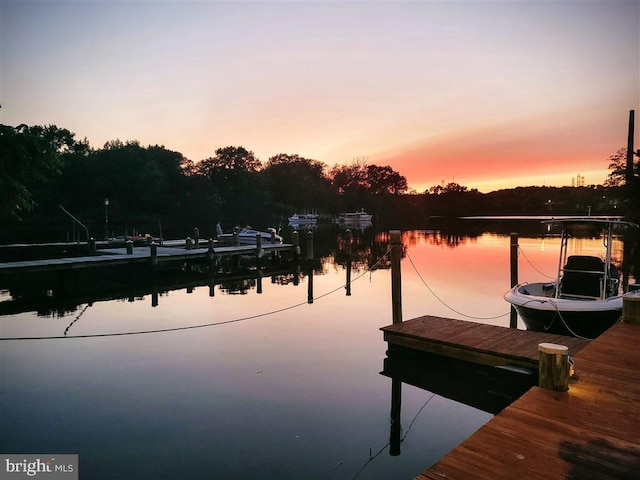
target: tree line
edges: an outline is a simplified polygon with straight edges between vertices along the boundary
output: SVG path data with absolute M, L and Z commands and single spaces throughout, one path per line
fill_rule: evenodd
M 76 140 L 74 132 L 55 126 L 0 125 L 0 232 L 0 241 L 54 240 L 63 240 L 61 232 L 69 232 L 72 221 L 61 211 L 60 205 L 85 224 L 96 238 L 101 238 L 108 224 L 109 236 L 164 230 L 164 237 L 183 236 L 197 225 L 208 236 L 219 219 L 226 228 L 247 223 L 259 228 L 282 225 L 291 214 L 312 211 L 330 215 L 363 208 L 374 214 L 375 221 L 383 228 L 424 228 L 428 219 L 478 215 L 557 214 L 633 214 L 638 197 L 638 161 L 634 163 L 634 183 L 630 186 L 620 181 L 625 149 L 612 154 L 608 184 L 585 187 L 521 187 L 484 194 L 455 183 L 435 186 L 421 193 L 409 191 L 406 178 L 389 166 L 377 166 L 357 158 L 347 165 L 329 165 L 297 154 L 278 154 L 263 162 L 242 145 L 218 148 L 211 157 L 195 162 L 161 145 L 142 146 L 138 141 L 109 141 L 101 148 L 93 149 L 86 140 Z

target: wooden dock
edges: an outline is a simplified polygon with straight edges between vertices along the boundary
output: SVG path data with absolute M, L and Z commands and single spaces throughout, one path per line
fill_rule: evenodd
M 527 331 L 459 320 L 430 316 L 425 316 L 382 328 L 384 339 L 391 347 L 398 346 L 436 354 L 483 365 L 497 366 L 510 364 L 528 368 L 538 369 L 538 343 L 553 343 L 565 345 L 569 348 L 569 355 L 573 356 L 590 342 L 589 341 L 547 333 Z
M 28 273 L 50 271 L 58 271 L 129 264 L 143 264 L 152 262 L 152 246 L 142 246 L 133 248 L 132 253 L 127 254 L 126 248 L 108 248 L 98 250 L 95 255 L 35 260 L 30 260 L 7 262 L 0 262 L 0 274 L 15 273 Z M 188 249 L 184 248 L 157 246 L 156 253 L 157 263 L 189 261 L 207 261 L 218 260 L 224 257 L 246 255 L 257 255 L 257 248 L 251 245 L 231 246 L 216 246 L 211 253 L 205 244 L 205 248 Z M 282 252 L 293 251 L 293 244 L 273 244 L 265 242 L 262 246 L 262 253 Z
M 567 345 L 574 360 L 576 375 L 570 380 L 568 392 L 559 392 L 533 387 L 457 447 L 416 478 L 420 480 L 465 479 L 561 479 L 636 479 L 640 478 L 640 423 L 637 413 L 640 395 L 640 325 L 620 322 L 592 342 L 585 342 L 565 337 L 547 336 L 540 341 Z M 492 363 L 507 360 L 512 361 L 516 350 L 531 363 L 537 355 L 538 333 L 490 326 L 471 324 L 466 330 L 460 321 L 426 317 L 383 328 L 390 345 L 401 345 L 426 351 L 440 350 L 443 354 L 458 355 L 458 349 L 469 359 L 485 360 Z M 501 329 L 502 339 L 491 335 L 494 328 Z M 500 353 L 493 357 L 486 352 L 493 349 Z M 536 346 L 525 346 L 525 336 Z M 487 332 L 491 338 L 482 338 Z

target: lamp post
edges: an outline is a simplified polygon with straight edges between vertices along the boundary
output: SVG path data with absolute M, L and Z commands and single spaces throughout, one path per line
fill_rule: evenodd
M 105 198 L 104 202 L 105 210 L 105 240 L 108 240 L 108 210 L 109 202 L 108 198 Z

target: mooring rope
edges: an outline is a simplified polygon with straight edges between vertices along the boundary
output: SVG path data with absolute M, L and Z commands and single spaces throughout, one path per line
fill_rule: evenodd
M 501 318 L 511 314 L 509 312 L 502 314 L 494 316 L 486 317 L 481 317 L 469 315 L 461 312 L 455 309 L 442 300 L 433 290 L 427 283 L 422 276 L 418 270 L 407 250 L 406 255 L 412 266 L 414 270 L 420 279 L 423 284 L 438 301 L 443 305 L 452 311 L 464 317 L 473 319 L 478 320 L 491 320 Z
M 542 272 L 536 268 L 526 255 L 526 254 L 522 248 L 522 246 L 518 245 L 518 250 L 520 254 L 521 252 L 524 258 L 525 258 L 527 262 L 536 272 L 545 277 L 551 279 L 556 280 L 556 277 L 550 276 Z
M 229 324 L 236 323 L 272 315 L 297 308 L 308 304 L 308 300 L 288 306 L 270 311 L 235 319 L 192 325 L 177 327 L 171 327 L 160 329 L 141 330 L 137 331 L 88 334 L 67 336 L 65 331 L 65 335 L 30 337 L 12 337 L 0 338 L 0 341 L 46 340 L 61 339 L 97 338 L 104 337 L 112 337 L 136 335 L 173 332 L 197 329 Z M 391 246 L 371 267 L 365 269 L 362 273 L 351 279 L 352 283 L 364 277 L 369 271 L 374 269 L 388 256 L 391 251 Z M 314 301 L 322 299 L 337 292 L 347 287 L 346 283 L 338 287 L 314 298 Z

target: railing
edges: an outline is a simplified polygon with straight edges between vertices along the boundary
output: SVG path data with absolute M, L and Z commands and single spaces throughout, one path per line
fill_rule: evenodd
M 89 234 L 88 228 L 74 216 L 69 212 L 61 205 L 59 205 L 59 208 L 70 217 L 70 218 L 84 229 L 86 233 L 87 242 L 89 242 L 90 237 Z

